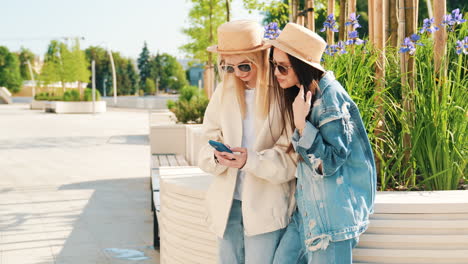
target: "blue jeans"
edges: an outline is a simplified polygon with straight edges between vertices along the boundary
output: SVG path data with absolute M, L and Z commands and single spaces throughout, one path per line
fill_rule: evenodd
M 242 216 L 242 202 L 238 200 L 233 200 L 233 202 L 225 232 L 223 238 L 218 238 L 218 264 L 271 264 L 278 245 L 284 232 L 284 229 L 279 230 L 263 234 L 252 236 L 246 236 L 244 232 Z
M 303 230 L 302 219 L 298 210 L 296 210 L 276 251 L 273 264 L 352 264 L 352 250 L 356 245 L 358 241 L 358 237 L 348 240 L 335 242 L 331 242 L 325 250 L 310 251 L 305 248 Z

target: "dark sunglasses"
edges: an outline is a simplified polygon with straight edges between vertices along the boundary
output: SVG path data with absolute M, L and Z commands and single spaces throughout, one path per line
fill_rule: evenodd
M 221 69 L 226 72 L 229 73 L 233 73 L 235 70 L 234 66 L 235 67 L 236 67 L 242 72 L 250 72 L 252 68 L 250 63 L 240 63 L 242 64 L 234 65 L 221 65 Z
M 274 69 L 278 68 L 278 71 L 283 75 L 287 75 L 290 68 L 292 68 L 292 66 L 286 66 L 278 64 L 276 61 L 272 60 L 269 61 L 271 62 L 273 66 L 273 70 L 276 70 Z

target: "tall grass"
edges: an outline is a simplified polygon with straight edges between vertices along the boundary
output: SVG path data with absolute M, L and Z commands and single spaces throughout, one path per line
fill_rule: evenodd
M 467 55 L 459 55 L 455 53 L 455 41 L 468 36 L 468 21 L 453 32 L 449 32 L 447 51 L 444 61 L 446 71 L 435 72 L 433 41 L 431 36 L 425 35 L 421 40 L 424 46 L 418 46 L 415 56 L 416 64 L 416 84 L 413 90 L 414 113 L 405 112 L 402 106 L 402 91 L 410 91 L 401 84 L 400 59 L 398 48 L 388 47 L 386 51 L 385 72 L 385 89 L 377 93 L 375 81 L 375 64 L 380 53 L 369 44 L 346 46 L 346 54 L 324 55 L 324 66 L 335 73 L 336 77 L 357 104 L 364 122 L 375 154 L 379 164 L 378 183 L 380 190 L 443 190 L 456 189 L 467 180 L 468 144 L 468 92 Z M 411 149 L 406 149 L 402 139 L 405 133 L 411 134 Z M 410 151 L 410 161 L 405 160 L 405 152 Z M 379 127 L 379 133 L 375 132 Z
M 457 189 L 461 182 L 465 181 L 467 172 L 468 122 L 468 90 L 467 62 L 466 55 L 456 55 L 454 45 L 456 39 L 461 39 L 467 35 L 467 23 L 463 23 L 460 29 L 454 32 L 449 32 L 448 49 L 443 62 L 447 70 L 435 71 L 435 64 L 433 58 L 433 40 L 427 37 L 422 40 L 425 46 L 419 48 L 416 55 L 416 74 L 417 82 L 414 96 L 415 100 L 415 125 L 411 132 L 413 142 L 412 155 L 416 163 L 416 173 L 420 180 L 419 183 L 429 190 L 444 190 Z

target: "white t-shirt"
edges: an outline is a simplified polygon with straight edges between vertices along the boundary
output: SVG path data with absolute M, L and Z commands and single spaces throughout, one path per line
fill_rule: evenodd
M 242 140 L 241 147 L 249 149 L 253 148 L 254 143 L 255 139 L 255 89 L 245 89 L 245 98 L 246 108 L 245 117 L 243 121 L 243 129 Z M 242 195 L 243 183 L 245 175 L 245 171 L 239 170 L 238 175 L 236 182 L 236 186 L 234 194 L 234 199 L 238 200 L 242 200 Z

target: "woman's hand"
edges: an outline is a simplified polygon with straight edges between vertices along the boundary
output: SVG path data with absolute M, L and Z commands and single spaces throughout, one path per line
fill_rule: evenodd
M 236 148 L 229 148 L 234 152 L 239 152 L 239 154 L 234 154 L 226 152 L 221 152 L 214 150 L 214 155 L 215 155 L 217 159 L 219 164 L 226 166 L 240 169 L 243 168 L 247 160 L 247 149 L 245 148 L 238 147 Z
M 293 107 L 294 123 L 296 128 L 300 131 L 304 129 L 306 122 L 306 117 L 308 116 L 311 106 L 311 99 L 312 95 L 311 91 L 308 91 L 306 96 L 306 100 L 304 100 L 304 89 L 302 85 L 301 84 L 299 92 L 295 99 L 293 103 Z

